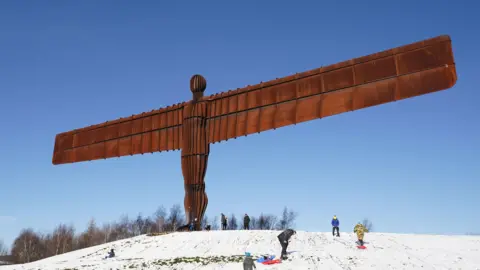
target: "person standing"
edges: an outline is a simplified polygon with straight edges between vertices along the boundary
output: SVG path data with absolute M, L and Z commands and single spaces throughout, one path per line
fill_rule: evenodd
M 339 234 L 339 221 L 335 214 L 331 222 L 332 228 L 332 233 L 334 237 L 335 235 L 335 230 L 337 233 L 336 237 L 337 235 L 337 237 L 341 236 Z
M 295 235 L 296 233 L 296 231 L 291 229 L 287 229 L 277 236 L 278 240 L 279 240 L 282 247 L 281 255 L 281 259 L 283 260 L 287 259 L 287 249 L 291 236 Z
M 249 230 L 250 217 L 246 214 L 245 213 L 244 220 L 244 230 Z
M 189 231 L 193 231 L 194 229 L 194 223 L 193 222 L 194 221 L 190 222 L 188 229 Z
M 367 228 L 362 224 L 359 221 L 356 226 L 354 228 L 354 233 L 358 234 L 357 235 L 358 241 L 360 246 L 363 246 L 364 244 L 363 240 L 364 238 L 364 234 L 365 232 L 369 232 Z
M 227 228 L 227 220 L 226 216 L 222 213 L 221 214 L 221 222 L 222 230 L 226 230 Z

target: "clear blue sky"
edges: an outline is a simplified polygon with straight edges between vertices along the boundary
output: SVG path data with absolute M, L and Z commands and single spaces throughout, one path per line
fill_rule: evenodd
M 212 217 L 220 212 L 257 215 L 261 212 L 279 214 L 285 205 L 298 211 L 297 229 L 302 230 L 329 231 L 332 214 L 338 215 L 342 230 L 350 231 L 355 222 L 364 217 L 370 217 L 379 232 L 462 234 L 479 230 L 480 131 L 478 99 L 479 25 L 479 1 L 433 1 L 344 1 L 342 5 L 329 1 L 210 1 L 206 3 L 176 1 L 168 4 L 156 1 L 0 1 L 0 112 L 2 116 L 0 163 L 0 237 L 9 245 L 21 228 L 30 227 L 42 232 L 50 231 L 58 222 L 72 223 L 81 231 L 92 216 L 100 223 L 115 220 L 122 215 L 152 214 L 159 205 L 182 203 L 184 194 L 179 151 L 59 166 L 53 166 L 51 162 L 54 140 L 57 133 L 143 112 L 190 99 L 189 78 L 196 73 L 204 75 L 208 80 L 207 95 L 284 76 L 444 34 L 451 34 L 458 75 L 458 83 L 450 90 L 237 139 L 212 146 L 206 179 L 209 201 L 207 215 Z

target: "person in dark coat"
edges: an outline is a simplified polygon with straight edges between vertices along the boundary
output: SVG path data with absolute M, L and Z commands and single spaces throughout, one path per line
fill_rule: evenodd
M 245 258 L 243 262 L 243 266 L 244 270 L 253 270 L 254 267 L 256 270 L 256 266 L 250 253 L 248 252 L 245 253 Z
M 277 237 L 279 240 L 282 247 L 281 255 L 281 259 L 287 259 L 287 249 L 291 236 L 295 235 L 296 233 L 296 231 L 291 229 L 287 229 L 277 236 Z
M 104 258 L 111 258 L 115 257 L 115 254 L 114 249 L 111 249 L 109 253 L 108 251 L 108 255 Z
M 227 228 L 227 219 L 226 217 L 222 212 L 221 216 L 221 220 L 222 230 L 226 230 Z
M 246 214 L 245 213 L 244 220 L 244 230 L 249 230 L 250 217 Z
M 332 231 L 333 236 L 335 236 L 335 230 L 337 233 L 336 237 L 337 235 L 337 237 L 341 236 L 339 234 L 339 221 L 335 215 L 334 216 L 332 220 L 331 225 L 333 226 Z

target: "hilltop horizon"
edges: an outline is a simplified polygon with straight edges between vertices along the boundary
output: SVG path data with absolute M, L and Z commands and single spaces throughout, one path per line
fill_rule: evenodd
M 241 267 L 245 252 L 249 252 L 255 260 L 263 256 L 274 256 L 278 258 L 280 254 L 280 245 L 276 236 L 279 232 L 273 231 L 227 231 L 179 232 L 155 236 L 144 235 L 72 252 L 31 263 L 21 265 L 4 266 L 5 270 L 14 269 L 33 270 L 41 268 L 46 270 L 61 269 L 106 269 L 117 268 L 140 269 L 235 269 Z M 480 261 L 477 255 L 479 244 L 478 237 L 453 237 L 367 233 L 365 237 L 366 250 L 356 249 L 354 233 L 345 233 L 335 238 L 329 233 L 298 232 L 292 239 L 287 251 L 289 258 L 276 264 L 267 266 L 255 261 L 257 269 L 338 269 L 395 269 L 400 268 L 432 270 L 442 268 L 479 269 Z M 116 257 L 104 259 L 110 249 L 114 249 Z M 441 245 L 442 249 L 437 248 Z

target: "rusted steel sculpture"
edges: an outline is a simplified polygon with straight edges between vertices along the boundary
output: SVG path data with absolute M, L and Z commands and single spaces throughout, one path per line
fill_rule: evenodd
M 193 100 L 160 109 L 59 134 L 56 136 L 52 164 L 62 164 L 181 149 L 181 161 L 185 187 L 184 204 L 187 222 L 203 218 L 208 202 L 205 190 L 205 177 L 209 154 L 209 144 L 261 132 L 268 130 L 404 99 L 450 88 L 456 83 L 457 78 L 450 37 L 445 35 L 411 44 L 263 83 L 205 97 L 203 95 L 206 85 L 205 79 L 199 75 L 193 76 L 190 82 L 190 88 L 193 93 Z

